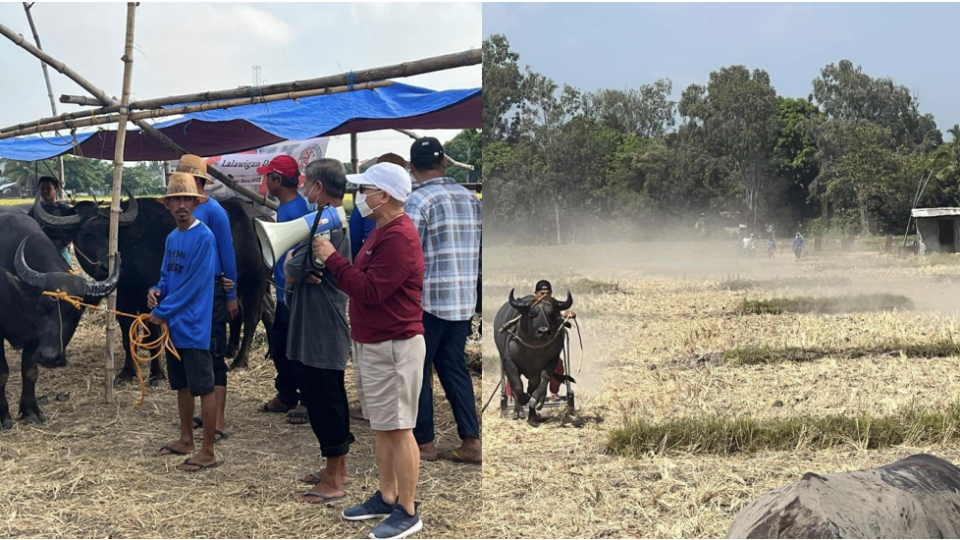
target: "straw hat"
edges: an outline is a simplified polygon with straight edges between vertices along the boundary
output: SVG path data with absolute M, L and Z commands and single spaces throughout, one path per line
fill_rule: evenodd
M 207 171 L 207 164 L 204 159 L 196 155 L 184 154 L 181 158 L 177 167 L 176 172 L 184 172 L 192 175 L 197 178 L 202 179 L 205 183 L 209 181 L 210 177 Z
M 196 184 L 193 175 L 183 172 L 175 172 L 170 175 L 168 183 L 166 195 L 159 198 L 162 200 L 171 197 L 193 196 L 198 198 L 200 203 L 205 203 L 208 199 L 206 195 L 198 192 Z

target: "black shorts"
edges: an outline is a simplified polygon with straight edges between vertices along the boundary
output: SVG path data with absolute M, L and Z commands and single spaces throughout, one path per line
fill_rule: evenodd
M 228 344 L 227 341 L 227 325 L 229 321 L 229 316 L 226 304 L 226 295 L 224 291 L 222 279 L 217 278 L 214 291 L 210 351 L 211 356 L 215 358 L 222 358 L 226 356 Z
M 167 353 L 167 368 L 170 385 L 173 390 L 189 388 L 190 394 L 195 397 L 206 395 L 214 391 L 214 381 L 213 360 L 208 350 L 196 349 L 177 349 L 181 360 L 177 360 L 173 355 Z

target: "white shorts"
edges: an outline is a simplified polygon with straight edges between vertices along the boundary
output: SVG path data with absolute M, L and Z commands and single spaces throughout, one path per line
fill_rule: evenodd
M 353 343 L 353 353 L 355 377 L 364 417 L 368 419 L 374 431 L 389 431 L 412 429 L 416 426 L 419 398 L 423 381 L 426 348 L 424 337 L 419 335 L 406 340 L 394 340 L 377 343 Z

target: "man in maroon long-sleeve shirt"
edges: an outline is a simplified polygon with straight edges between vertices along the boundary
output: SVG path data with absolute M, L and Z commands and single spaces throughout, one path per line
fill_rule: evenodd
M 404 169 L 392 163 L 381 163 L 373 166 L 362 175 L 349 175 L 348 180 L 361 186 L 356 201 L 361 216 L 375 219 L 377 225 L 365 242 L 353 265 L 337 251 L 331 242 L 318 238 L 313 241 L 314 255 L 322 260 L 336 279 L 340 289 L 350 297 L 350 315 L 354 368 L 363 397 L 361 405 L 376 434 L 376 452 L 380 478 L 380 490 L 364 503 L 344 510 L 342 514 L 345 519 L 356 520 L 386 517 L 373 531 L 370 538 L 403 538 L 422 529 L 422 524 L 415 503 L 420 457 L 413 430 L 416 424 L 426 349 L 424 338 L 422 299 L 425 264 L 419 233 L 404 211 L 404 204 L 411 191 L 411 179 Z

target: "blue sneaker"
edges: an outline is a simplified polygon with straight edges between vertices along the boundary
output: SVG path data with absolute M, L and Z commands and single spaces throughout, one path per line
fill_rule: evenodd
M 394 506 L 392 513 L 369 534 L 369 539 L 403 539 L 422 530 L 423 524 L 418 512 L 416 509 L 414 515 L 409 515 L 401 505 L 398 504 Z
M 386 503 L 383 499 L 379 489 L 373 496 L 361 505 L 357 505 L 346 509 L 342 511 L 342 517 L 347 520 L 354 521 L 359 521 L 377 518 L 384 518 L 390 516 L 393 511 L 394 505 Z

